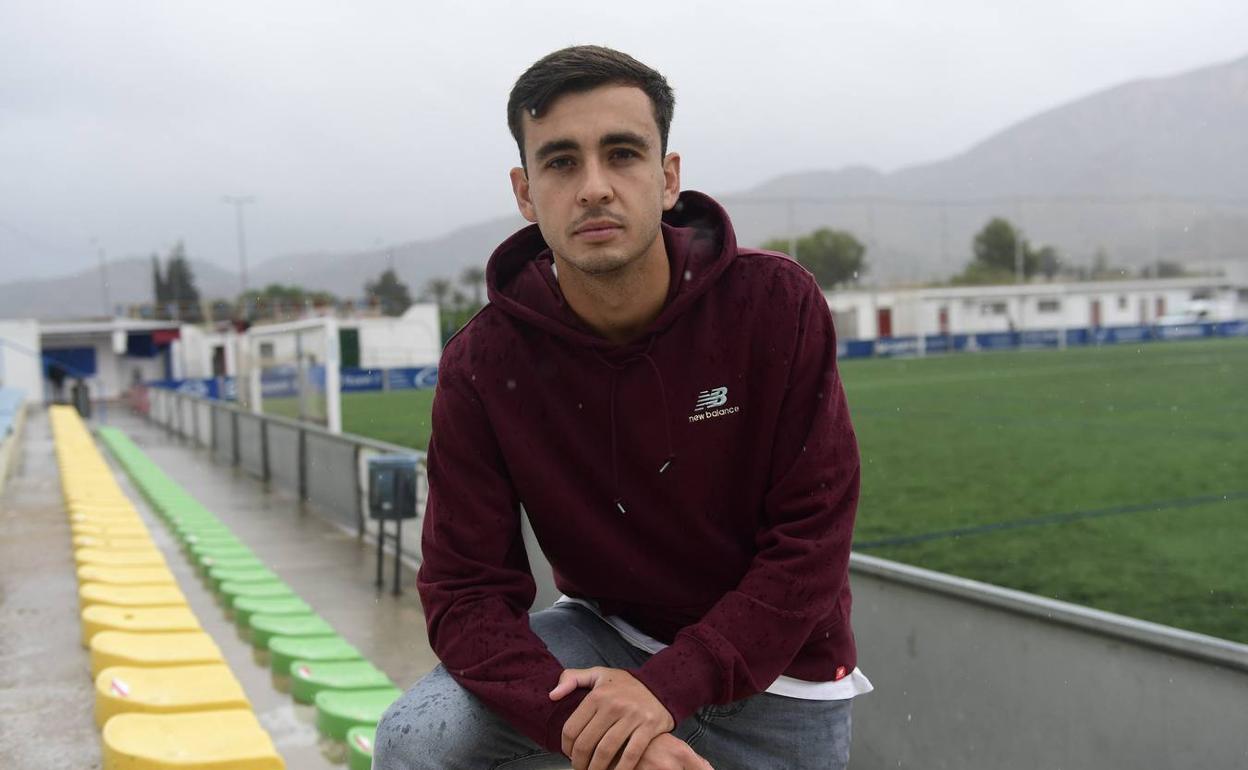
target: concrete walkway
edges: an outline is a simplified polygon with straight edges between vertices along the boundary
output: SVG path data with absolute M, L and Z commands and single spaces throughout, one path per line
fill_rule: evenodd
M 0 704 L 0 765 L 26 768 L 99 767 L 98 733 L 92 721 L 93 699 L 87 653 L 81 647 L 70 531 L 61 503 L 58 476 L 45 412 L 31 411 L 20 462 L 0 503 Z M 329 623 L 404 689 L 434 666 L 411 570 L 405 570 L 403 596 L 373 589 L 375 551 L 284 494 L 267 491 L 261 482 L 232 468 L 214 464 L 206 451 L 191 449 L 149 423 L 113 407 L 99 421 L 121 428 L 165 471 L 218 516 Z M 312 707 L 299 706 L 271 686 L 268 670 L 253 662 L 250 646 L 240 640 L 159 519 L 146 507 L 140 494 L 117 469 L 123 488 L 139 507 L 198 618 L 219 645 L 290 768 L 313 770 L 332 767 L 319 753 Z

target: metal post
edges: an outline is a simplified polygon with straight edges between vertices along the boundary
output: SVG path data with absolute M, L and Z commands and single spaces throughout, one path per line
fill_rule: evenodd
M 240 449 L 239 426 L 240 421 L 238 412 L 232 412 L 232 464 L 236 467 L 240 465 L 241 459 Z
M 385 519 L 378 519 L 377 543 L 376 564 L 376 571 L 375 588 L 380 589 L 384 586 L 383 574 L 384 554 L 383 550 L 385 537 Z
M 307 446 L 306 431 L 300 426 L 298 434 L 298 488 L 299 500 L 301 504 L 306 502 L 308 496 L 307 489 L 308 489 Z
M 191 402 L 192 424 L 192 439 L 194 448 L 198 448 L 201 446 L 198 413 L 198 405 L 193 401 Z
M 209 445 L 212 458 L 214 462 L 219 446 L 219 442 L 216 428 L 217 424 L 216 416 L 218 411 L 215 405 L 209 404 L 209 411 L 210 420 L 209 427 Z
M 357 538 L 362 540 L 365 532 L 365 508 L 363 496 L 364 492 L 360 477 L 360 463 L 362 455 L 361 446 L 358 444 L 353 444 L 353 453 L 354 483 L 357 519 Z
M 396 521 L 396 532 L 394 538 L 394 570 L 392 596 L 399 596 L 402 592 L 400 587 L 402 528 L 402 517 Z
M 269 423 L 267 419 L 262 419 L 260 423 L 260 429 L 262 469 L 262 478 L 267 484 L 271 478 L 271 465 L 269 453 L 269 433 L 268 429 Z

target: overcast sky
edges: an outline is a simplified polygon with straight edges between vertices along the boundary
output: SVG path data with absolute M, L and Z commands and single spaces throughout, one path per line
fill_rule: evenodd
M 1043 109 L 1131 79 L 1171 74 L 1248 55 L 1248 1 L 1229 0 L 1002 0 L 762 2 L 435 2 L 226 1 L 4 0 L 0 6 L 0 281 L 63 274 L 95 263 L 94 239 L 112 259 L 163 252 L 183 238 L 191 255 L 237 269 L 233 212 L 222 195 L 255 195 L 246 210 L 249 261 L 290 253 L 367 248 L 428 237 L 515 210 L 506 175 L 517 153 L 505 125 L 505 98 L 516 76 L 538 57 L 565 44 L 600 43 L 627 51 L 665 74 L 678 93 L 671 145 L 683 155 L 684 186 L 719 194 L 744 189 L 783 172 L 864 164 L 886 170 L 943 158 Z

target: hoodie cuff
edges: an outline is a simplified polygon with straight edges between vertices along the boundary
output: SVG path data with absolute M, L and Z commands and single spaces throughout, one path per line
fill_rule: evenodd
M 717 659 L 694 637 L 682 634 L 672 645 L 655 654 L 636 672 L 636 676 L 668 710 L 676 726 L 699 709 L 720 699 L 722 674 Z
M 555 703 L 552 712 L 546 723 L 545 738 L 543 748 L 557 755 L 564 755 L 562 747 L 562 730 L 567 720 L 581 703 L 588 694 L 589 690 L 579 688 Z

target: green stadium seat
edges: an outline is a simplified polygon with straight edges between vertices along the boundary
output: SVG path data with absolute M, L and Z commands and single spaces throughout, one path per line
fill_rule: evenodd
M 316 694 L 323 690 L 343 690 L 376 689 L 394 685 L 387 676 L 370 662 L 364 660 L 329 662 L 316 662 L 297 659 L 290 667 L 293 699 L 297 702 L 305 704 L 313 703 Z
M 314 701 L 317 711 L 317 727 L 322 736 L 337 741 L 345 741 L 349 730 L 353 727 L 375 727 L 386 710 L 403 692 L 396 687 L 388 687 L 365 690 L 323 690 L 316 695 Z
M 270 667 L 274 686 L 281 691 L 288 692 L 291 687 L 291 667 L 295 660 L 314 662 L 357 660 L 363 659 L 358 650 L 340 637 L 291 637 L 275 636 L 269 639 Z
M 346 741 L 348 752 L 348 770 L 371 770 L 376 727 L 358 726 L 348 730 Z
M 234 621 L 244 639 L 250 639 L 250 619 L 254 614 L 261 613 L 272 615 L 299 615 L 312 612 L 311 607 L 301 599 L 293 597 L 242 597 L 236 600 L 233 608 L 234 612 Z

